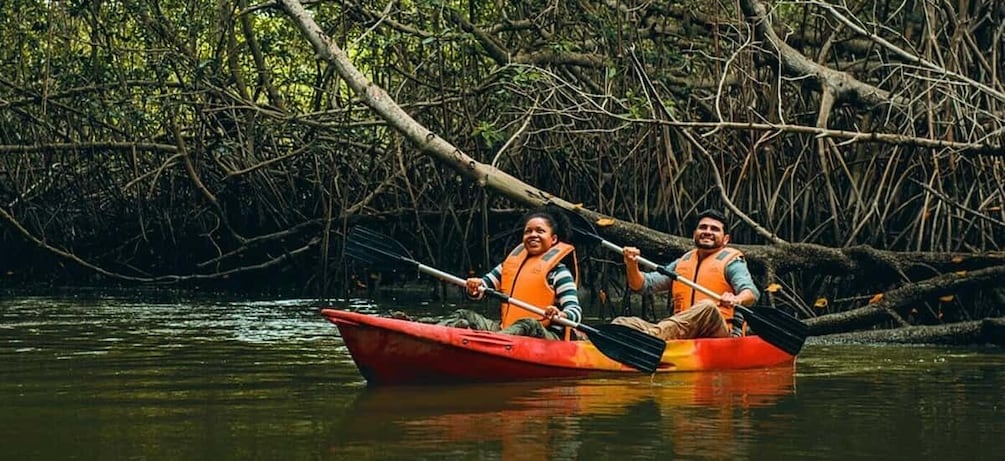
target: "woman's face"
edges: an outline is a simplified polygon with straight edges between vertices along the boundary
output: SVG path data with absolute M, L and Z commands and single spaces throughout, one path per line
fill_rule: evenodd
M 538 255 L 545 252 L 558 242 L 558 238 L 554 231 L 552 226 L 547 219 L 540 217 L 535 217 L 528 220 L 524 228 L 522 243 L 530 255 Z

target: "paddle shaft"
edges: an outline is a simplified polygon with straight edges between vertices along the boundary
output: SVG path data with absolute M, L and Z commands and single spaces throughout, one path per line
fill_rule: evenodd
M 640 265 L 645 266 L 647 269 L 654 270 L 676 281 L 684 284 L 695 290 L 702 292 L 717 301 L 721 301 L 722 297 L 721 294 L 717 293 L 686 278 L 682 278 L 676 273 L 645 258 L 640 255 L 637 259 Z M 745 316 L 754 314 L 749 308 L 740 304 L 734 304 L 733 308 L 737 310 Z M 614 251 L 623 253 L 623 248 L 612 243 L 602 239 L 602 245 Z
M 733 308 L 747 320 L 761 338 L 793 356 L 799 353 L 805 341 L 807 334 L 807 327 L 796 319 L 775 309 L 762 310 L 758 312 L 740 304 L 734 304 Z M 722 296 L 692 281 L 682 277 L 665 267 L 639 256 L 637 260 L 639 264 L 651 270 L 655 269 L 658 272 L 707 295 L 717 301 L 721 301 Z M 616 252 L 623 253 L 623 248 L 607 241 L 593 233 L 591 237 L 598 239 L 603 246 Z
M 658 368 L 667 345 L 665 341 L 659 338 L 623 325 L 609 324 L 593 327 L 560 317 L 553 319 L 556 324 L 575 329 L 588 334 L 591 342 L 604 355 L 618 362 L 647 373 L 655 372 Z M 346 251 L 348 255 L 376 265 L 385 264 L 406 264 L 425 274 L 446 282 L 466 288 L 466 280 L 415 261 L 401 245 L 387 237 L 363 227 L 358 226 L 353 228 L 347 239 Z M 487 289 L 483 292 L 510 304 L 545 318 L 546 311 L 529 303 L 512 298 L 506 294 L 493 289 Z
M 639 264 L 651 270 L 655 270 L 660 273 L 688 286 L 693 289 L 701 292 L 711 297 L 717 301 L 721 301 L 721 294 L 716 293 L 688 279 L 679 277 L 679 275 L 639 255 L 637 259 Z M 617 252 L 623 253 L 623 248 L 616 245 L 606 240 L 602 239 L 601 244 L 605 247 Z
M 543 318 L 545 315 L 545 310 L 524 301 L 516 299 L 494 289 L 486 288 L 485 293 L 491 296 L 541 316 Z M 412 261 L 417 267 L 419 271 L 437 278 L 443 281 L 467 288 L 467 281 L 461 278 L 420 263 Z M 550 321 L 570 328 L 579 329 L 588 333 L 597 333 L 597 330 L 586 325 L 574 322 L 565 318 L 557 317 Z

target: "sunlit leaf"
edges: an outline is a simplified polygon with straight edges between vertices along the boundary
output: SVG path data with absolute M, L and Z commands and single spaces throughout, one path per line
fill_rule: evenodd
M 874 304 L 879 302 L 884 298 L 884 294 L 882 293 L 878 293 L 871 297 L 868 303 L 870 304 Z
M 814 307 L 815 307 L 819 309 L 824 308 L 828 306 L 828 302 L 827 298 L 819 298 L 814 302 Z
M 775 283 L 771 283 L 766 289 L 767 292 L 772 293 L 778 292 L 782 288 L 780 284 Z
M 951 302 L 954 300 L 954 295 L 947 295 L 939 297 L 939 301 L 942 302 L 946 303 Z

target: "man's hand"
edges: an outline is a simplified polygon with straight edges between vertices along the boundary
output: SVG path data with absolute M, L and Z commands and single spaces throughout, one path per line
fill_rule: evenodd
M 625 246 L 622 250 L 625 266 L 627 282 L 630 288 L 635 291 L 640 290 L 644 284 L 644 279 L 642 274 L 639 269 L 638 262 L 641 253 L 638 247 Z
M 723 292 L 719 301 L 720 305 L 724 306 L 728 306 L 741 305 L 743 300 L 738 296 L 731 292 Z
M 636 247 L 624 246 L 623 251 L 624 260 L 626 264 L 631 264 L 637 266 L 639 257 L 641 253 L 640 249 Z
M 723 306 L 748 306 L 753 304 L 757 301 L 757 297 L 748 289 L 743 289 L 740 293 L 736 294 L 729 292 L 722 293 L 719 304 Z

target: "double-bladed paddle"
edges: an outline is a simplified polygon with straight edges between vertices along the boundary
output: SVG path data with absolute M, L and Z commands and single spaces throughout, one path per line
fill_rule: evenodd
M 767 307 L 758 307 L 750 308 L 740 305 L 734 305 L 734 309 L 739 312 L 750 325 L 754 332 L 765 341 L 794 356 L 800 352 L 808 334 L 808 328 L 803 322 L 780 310 Z M 568 212 L 575 233 L 593 243 L 597 243 L 617 253 L 623 253 L 623 248 L 604 239 L 596 233 L 594 226 L 584 217 L 576 213 Z M 639 264 L 649 270 L 654 270 L 676 281 L 684 284 L 695 290 L 700 291 L 717 301 L 721 300 L 721 295 L 679 275 L 663 266 L 659 265 L 640 256 L 638 260 Z
M 626 326 L 609 324 L 593 327 L 561 318 L 557 318 L 551 321 L 584 332 L 600 352 L 614 360 L 647 373 L 652 373 L 657 369 L 666 346 L 666 341 Z M 351 257 L 376 266 L 383 265 L 400 265 L 412 267 L 423 273 L 457 286 L 466 287 L 466 280 L 420 263 L 412 258 L 407 250 L 398 242 L 386 236 L 361 226 L 355 226 L 348 235 L 345 252 Z M 543 309 L 489 288 L 485 293 L 502 301 L 542 316 L 546 313 Z

